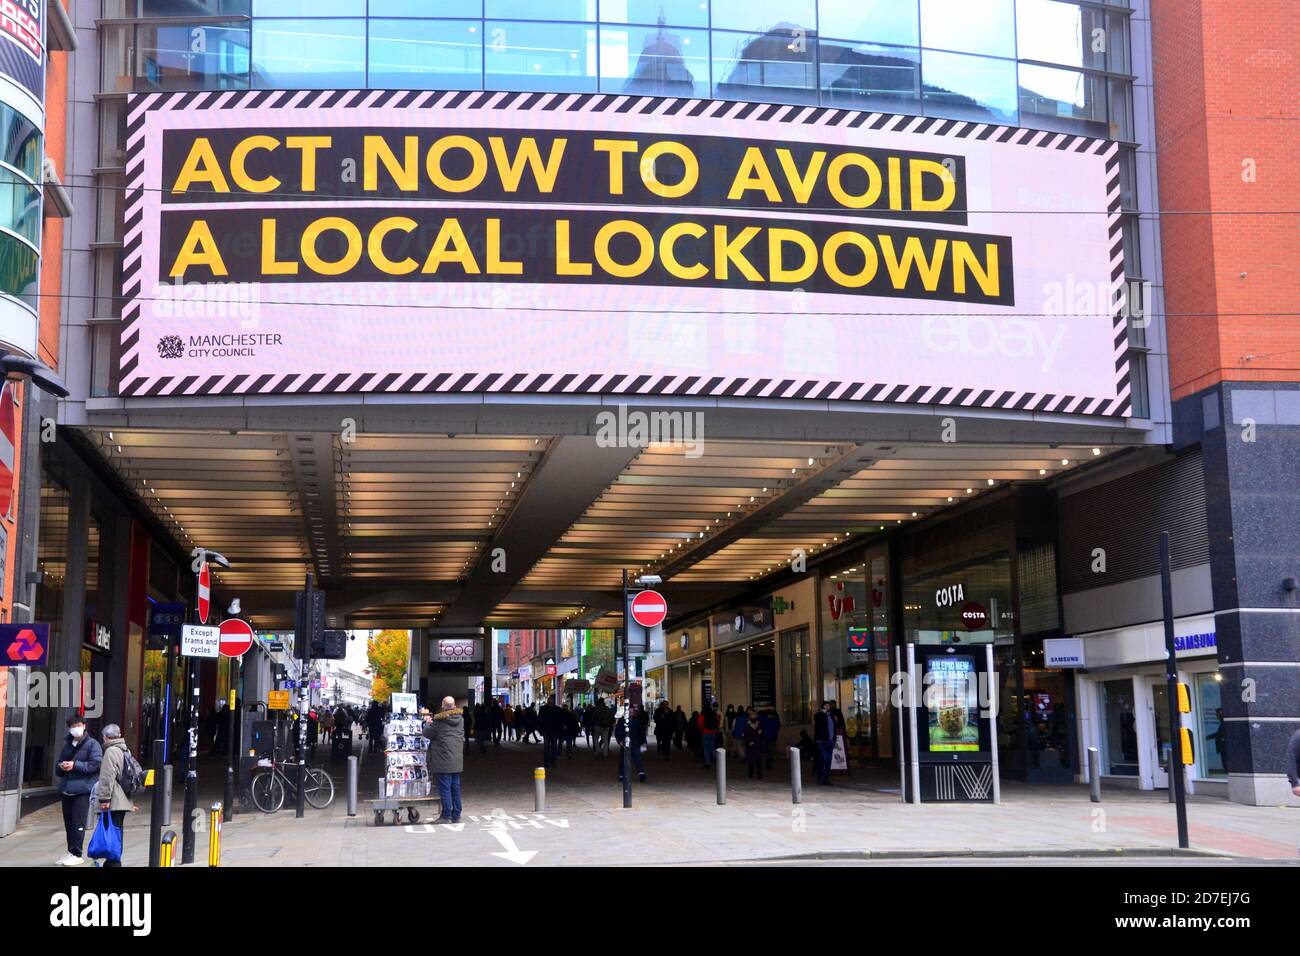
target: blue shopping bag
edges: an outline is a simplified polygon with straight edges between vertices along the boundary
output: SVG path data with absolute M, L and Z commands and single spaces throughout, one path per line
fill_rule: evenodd
M 120 828 L 116 826 L 109 811 L 101 810 L 97 824 L 89 844 L 87 854 L 90 858 L 116 861 L 120 861 L 122 850 L 122 834 Z

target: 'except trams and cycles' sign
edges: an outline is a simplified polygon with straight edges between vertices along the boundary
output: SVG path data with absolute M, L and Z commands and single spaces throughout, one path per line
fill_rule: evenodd
M 220 656 L 220 628 L 216 626 L 210 626 L 186 624 L 182 626 L 181 643 L 181 656 L 193 657 L 216 658 Z
M 128 395 L 374 391 L 638 393 L 861 400 L 1109 415 L 1125 414 L 1128 394 L 1117 145 L 1087 137 L 964 121 L 785 105 L 608 95 L 487 92 L 277 90 L 131 94 L 129 98 L 121 392 Z

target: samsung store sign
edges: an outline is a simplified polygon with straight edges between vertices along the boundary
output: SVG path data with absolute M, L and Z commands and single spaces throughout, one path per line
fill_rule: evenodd
M 1068 638 L 1044 640 L 1044 666 L 1048 668 L 1084 668 L 1093 669 L 1164 662 L 1167 658 L 1163 623 L 1158 621 L 1142 625 Z M 1178 659 L 1213 656 L 1217 650 L 1217 639 L 1212 615 L 1204 615 L 1175 621 L 1174 645 Z

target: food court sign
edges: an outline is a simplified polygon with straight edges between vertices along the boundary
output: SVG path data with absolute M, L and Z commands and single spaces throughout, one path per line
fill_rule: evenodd
M 126 396 L 306 392 L 604 392 L 864 400 L 1116 415 L 1128 409 L 1116 145 L 1087 137 L 968 122 L 786 105 L 591 94 L 339 90 L 148 93 L 129 98 L 121 392 Z

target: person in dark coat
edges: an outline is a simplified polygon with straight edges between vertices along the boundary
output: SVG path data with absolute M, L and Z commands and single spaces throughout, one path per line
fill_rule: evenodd
M 654 718 L 654 734 L 656 738 L 657 750 L 662 759 L 667 760 L 671 758 L 672 739 L 676 726 L 675 717 L 666 700 L 661 701 Z
M 550 695 L 541 709 L 538 718 L 538 724 L 543 738 L 544 750 L 543 766 L 548 769 L 554 768 L 560 754 L 564 720 L 562 711 L 555 703 L 555 695 Z
M 74 714 L 67 719 L 68 731 L 55 768 L 61 798 L 67 847 L 67 853 L 56 861 L 56 865 L 74 866 L 84 862 L 83 851 L 86 825 L 89 817 L 90 795 L 97 782 L 103 755 L 101 745 L 86 730 L 86 723 L 82 716 Z
M 814 718 L 814 738 L 817 750 L 816 774 L 818 784 L 831 785 L 830 771 L 836 736 L 836 727 L 832 712 L 832 703 L 826 700 Z
M 369 753 L 378 753 L 384 725 L 383 710 L 378 701 L 372 700 L 365 717 L 365 723 L 367 730 Z
M 648 724 L 648 718 L 637 704 L 629 704 L 624 713 L 630 714 L 630 720 L 621 715 L 615 724 L 614 735 L 621 748 L 630 747 L 631 762 L 635 765 L 639 781 L 643 783 L 647 780 L 641 749 L 645 743 Z M 618 763 L 618 780 L 623 781 L 623 757 L 620 752 Z
M 702 749 L 699 722 L 700 713 L 694 710 L 689 718 L 683 735 L 687 746 L 698 761 L 702 759 L 701 754 Z
M 765 749 L 763 731 L 756 711 L 751 707 L 746 714 L 746 720 L 742 733 L 745 760 L 747 767 L 747 774 L 750 779 L 754 778 L 756 773 L 758 779 L 763 779 L 763 757 Z
M 461 776 L 463 772 L 466 741 L 463 713 L 457 709 L 453 697 L 443 697 L 439 711 L 434 715 L 425 714 L 423 734 L 429 741 L 426 763 L 429 772 L 437 775 L 441 812 L 434 824 L 459 823 L 462 811 L 461 790 Z
M 580 723 L 577 713 L 570 707 L 566 705 L 563 709 L 565 749 L 566 756 L 571 759 L 580 728 Z
M 477 740 L 480 754 L 485 754 L 488 748 L 488 744 L 491 734 L 491 721 L 489 708 L 480 703 L 475 706 L 473 713 L 473 729 L 474 735 Z
M 771 770 L 773 766 L 773 757 L 776 751 L 781 725 L 780 718 L 774 708 L 767 708 L 759 717 L 759 723 L 763 733 L 764 755 L 766 767 Z
M 684 738 L 687 728 L 687 718 L 680 704 L 679 704 L 673 713 L 674 724 L 673 735 L 673 744 L 678 751 L 682 750 L 684 746 Z

